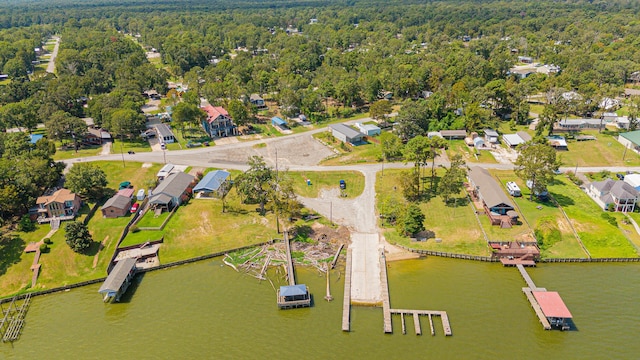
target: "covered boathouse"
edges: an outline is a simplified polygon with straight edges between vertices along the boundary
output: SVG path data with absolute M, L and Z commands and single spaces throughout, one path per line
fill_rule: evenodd
M 118 302 L 127 289 L 136 271 L 136 266 L 137 258 L 126 258 L 117 262 L 115 266 L 108 276 L 98 292 L 103 295 L 103 302 Z
M 310 307 L 311 303 L 310 295 L 307 286 L 303 284 L 296 284 L 298 285 L 281 286 L 279 290 L 277 295 L 278 299 L 277 301 L 279 309 L 286 309 L 306 307 Z
M 541 310 L 551 326 L 563 330 L 570 330 L 570 320 L 572 319 L 572 315 L 560 296 L 558 292 L 550 291 L 532 291 L 532 293 Z

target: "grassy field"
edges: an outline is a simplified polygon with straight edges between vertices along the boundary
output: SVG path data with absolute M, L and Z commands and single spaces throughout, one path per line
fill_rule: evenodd
M 583 243 L 593 258 L 604 257 L 634 257 L 638 256 L 633 246 L 618 227 L 611 224 L 601 216 L 606 213 L 585 193 L 563 176 L 559 176 L 548 188 L 549 191 L 562 207 L 571 220 Z M 621 214 L 613 214 L 619 221 Z
M 516 182 L 522 191 L 522 197 L 512 198 L 516 205 L 521 216 L 521 220 L 529 225 L 530 229 L 538 232 L 538 239 L 542 257 L 547 258 L 582 258 L 586 256 L 572 230 L 568 222 L 564 217 L 560 209 L 552 201 L 539 201 L 534 197 L 534 201 L 529 200 L 530 191 L 526 186 L 526 184 L 511 171 L 491 171 L 499 180 L 502 185 L 506 187 L 506 182 L 511 181 Z
M 498 163 L 491 153 L 488 151 L 477 151 L 474 149 L 469 147 L 465 144 L 464 140 L 449 140 L 449 146 L 446 152 L 450 160 L 455 154 L 460 154 L 466 162 L 471 163 Z
M 401 236 L 395 228 L 387 227 L 384 231 L 384 235 L 387 241 L 413 248 L 474 255 L 489 256 L 490 252 L 478 224 L 471 205 L 466 199 L 465 193 L 461 191 L 456 202 L 451 201 L 446 205 L 441 197 L 437 196 L 432 198 L 427 202 L 420 203 L 420 207 L 425 215 L 425 228 L 435 232 L 435 237 L 441 239 L 441 243 L 431 239 L 424 242 L 412 242 L 409 238 Z M 393 190 L 398 187 L 403 171 L 394 169 L 386 171 L 383 177 L 379 172 L 376 181 L 377 196 L 378 202 L 382 199 L 390 198 L 403 201 L 401 190 Z
M 149 240 L 157 240 L 164 235 L 164 242 L 160 251 L 160 258 L 162 263 L 166 263 L 185 259 L 267 241 L 278 236 L 275 230 L 275 217 L 270 213 L 263 217 L 255 211 L 256 205 L 243 205 L 233 189 L 226 198 L 227 211 L 222 214 L 222 200 L 203 200 L 193 199 L 186 205 L 180 207 L 162 231 L 140 231 L 136 233 L 127 235 L 122 246 L 144 243 Z
M 339 180 L 345 180 L 346 184 L 346 188 L 345 192 L 348 198 L 358 197 L 364 189 L 364 177 L 361 173 L 356 171 L 324 172 L 316 172 L 312 171 L 304 172 L 291 171 L 287 173 L 292 178 L 294 186 L 294 190 L 298 195 L 306 197 L 317 197 L 322 189 L 330 189 L 332 188 L 339 189 Z M 307 185 L 306 179 L 311 180 L 311 185 Z
M 101 168 L 107 176 L 107 187 L 112 188 L 117 190 L 121 182 L 129 180 L 135 189 L 139 189 L 145 187 L 145 183 L 155 182 L 157 173 L 164 164 L 145 164 L 138 162 L 127 162 L 123 168 L 122 162 L 116 161 L 97 161 L 91 163 Z
M 617 136 L 610 135 L 602 133 L 598 133 L 596 129 L 581 132 L 582 135 L 590 135 L 594 136 L 598 139 L 594 141 L 582 141 L 568 140 L 568 151 L 559 151 L 557 156 L 561 159 L 563 166 L 571 167 L 576 165 L 581 166 L 640 166 L 640 155 L 632 151 L 625 151 L 624 146 L 617 141 Z

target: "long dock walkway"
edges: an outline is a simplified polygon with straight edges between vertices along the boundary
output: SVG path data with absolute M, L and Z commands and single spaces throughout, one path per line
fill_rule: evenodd
M 383 310 L 384 332 L 387 333 L 393 333 L 392 326 L 390 307 L 390 303 L 388 285 L 387 279 L 386 260 L 385 256 L 384 251 L 381 251 L 380 260 L 380 283 L 382 300 Z
M 547 318 L 543 312 L 540 306 L 533 295 L 532 289 L 528 288 L 522 288 L 522 290 L 526 296 L 538 318 L 540 322 L 545 330 L 550 330 L 551 326 Z
M 288 237 L 288 233 L 286 230 L 284 233 L 284 241 L 286 246 L 287 264 L 287 274 L 289 285 L 292 286 L 296 285 L 295 279 L 295 275 L 293 267 L 293 259 L 292 261 L 290 242 Z
M 352 257 L 352 251 L 350 246 L 347 251 L 346 260 L 345 276 L 344 289 L 343 312 L 342 321 L 342 331 L 350 331 L 350 316 L 351 294 L 351 279 Z
M 537 288 L 535 284 L 525 269 L 523 265 L 519 264 L 516 265 L 516 266 L 520 273 L 523 278 L 527 284 L 528 287 L 534 292 Z
M 24 320 L 31 301 L 31 294 L 27 294 L 20 306 L 16 305 L 16 296 L 12 301 L 7 310 L 3 308 L 4 316 L 0 324 L 0 329 L 3 342 L 12 342 L 16 340 L 20 337 L 24 324 Z

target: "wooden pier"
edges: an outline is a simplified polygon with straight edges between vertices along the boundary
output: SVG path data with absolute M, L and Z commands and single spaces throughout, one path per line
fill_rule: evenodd
M 521 289 L 526 296 L 539 320 L 545 330 L 550 330 L 551 326 L 548 320 L 538 303 L 533 296 L 532 289 L 526 287 Z
M 307 285 L 301 284 L 296 284 L 290 245 L 287 230 L 284 233 L 284 240 L 286 248 L 287 260 L 287 267 L 286 269 L 289 286 L 281 286 L 277 291 L 277 304 L 280 309 L 288 309 L 306 307 L 311 307 L 311 299 Z
M 27 294 L 20 306 L 16 305 L 17 296 L 13 298 L 7 310 L 2 307 L 3 314 L 3 318 L 0 323 L 0 332 L 3 342 L 12 342 L 16 340 L 20 337 L 24 325 L 24 321 L 31 299 L 31 294 Z
M 386 258 L 382 250 L 380 258 L 380 273 L 381 292 L 382 298 L 383 310 L 384 332 L 387 333 L 393 333 L 390 309 L 390 305 L 387 274 L 386 265 Z
M 435 328 L 433 322 L 433 317 L 438 315 L 441 319 L 444 334 L 451 337 L 452 333 L 449 321 L 446 311 L 415 310 L 403 309 L 389 309 L 390 314 L 400 314 L 402 322 L 403 334 L 406 334 L 406 330 L 404 320 L 404 315 L 413 316 L 415 331 L 417 335 L 421 335 L 422 332 L 419 320 L 419 316 L 427 316 L 429 320 L 430 326 L 431 335 L 434 336 L 435 334 Z
M 516 266 L 520 273 L 523 278 L 527 284 L 528 287 L 534 291 L 537 289 L 536 285 L 535 284 L 525 269 L 523 265 L 519 264 L 516 265 Z
M 342 324 L 342 331 L 350 332 L 350 316 L 351 294 L 351 278 L 352 256 L 352 252 L 351 248 L 348 248 L 346 257 L 346 261 L 344 289 L 343 309 Z

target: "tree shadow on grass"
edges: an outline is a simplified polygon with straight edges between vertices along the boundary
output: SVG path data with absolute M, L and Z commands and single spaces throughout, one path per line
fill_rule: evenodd
M 568 206 L 574 205 L 575 203 L 573 199 L 565 195 L 557 193 L 551 193 L 552 196 L 559 205 L 563 207 Z
M 465 206 L 469 204 L 469 201 L 467 197 L 463 197 L 455 198 L 451 197 L 446 203 L 446 207 L 461 207 Z
M 101 243 L 97 241 L 92 241 L 90 245 L 86 250 L 81 253 L 88 256 L 94 256 L 100 251 Z
M 20 262 L 20 257 L 25 247 L 25 241 L 18 236 L 11 236 L 5 235 L 0 237 L 0 275 L 4 275 L 9 267 Z

